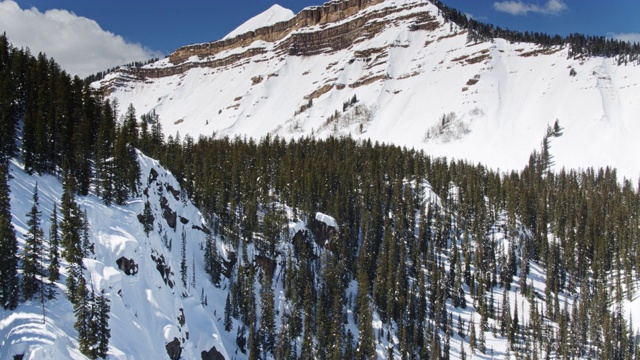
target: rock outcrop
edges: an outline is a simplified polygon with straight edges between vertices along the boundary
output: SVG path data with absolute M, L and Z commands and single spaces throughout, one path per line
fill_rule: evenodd
M 116 262 L 120 270 L 122 270 L 125 274 L 129 276 L 133 276 L 137 274 L 138 272 L 138 266 L 133 259 L 128 259 L 124 257 L 120 257 Z
M 181 358 L 182 353 L 182 349 L 181 344 L 178 338 L 174 338 L 173 340 L 165 345 L 166 351 L 167 349 L 167 354 L 171 360 L 177 360 Z
M 225 360 L 224 356 L 217 350 L 215 346 L 208 351 L 202 351 L 201 354 L 201 359 L 204 360 Z
M 122 69 L 119 76 L 103 83 L 103 87 L 107 89 L 120 86 L 131 80 L 153 79 L 181 74 L 193 68 L 217 68 L 241 65 L 260 55 L 267 54 L 275 57 L 287 54 L 293 56 L 309 56 L 327 52 L 335 52 L 371 38 L 382 31 L 388 24 L 384 21 L 376 21 L 392 14 L 407 10 L 406 6 L 391 6 L 366 12 L 362 11 L 385 0 L 343 0 L 329 2 L 321 6 L 306 8 L 291 19 L 245 33 L 232 38 L 213 42 L 189 45 L 179 48 L 168 56 L 169 64 L 165 66 Z M 419 12 L 399 17 L 395 21 L 412 21 L 412 30 L 433 29 L 439 24 L 433 16 L 425 12 Z M 254 45 L 258 40 L 276 45 L 271 53 L 264 47 Z M 361 16 L 356 16 L 359 12 L 363 12 Z

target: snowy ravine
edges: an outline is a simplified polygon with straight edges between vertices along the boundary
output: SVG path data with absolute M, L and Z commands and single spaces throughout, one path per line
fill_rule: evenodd
M 96 292 L 104 290 L 111 303 L 111 336 L 108 359 L 168 359 L 167 343 L 177 344 L 184 359 L 200 359 L 202 352 L 214 348 L 226 358 L 231 358 L 225 351 L 236 338 L 226 338 L 219 330 L 227 292 L 213 286 L 204 270 L 203 246 L 206 236 L 202 216 L 190 201 L 184 198 L 177 181 L 154 160 L 140 154 L 141 174 L 140 196 L 132 199 L 124 206 L 106 206 L 97 196 L 76 197 L 79 208 L 87 211 L 94 254 L 84 260 L 86 278 Z M 9 359 L 18 354 L 25 354 L 25 359 L 50 359 L 85 358 L 77 349 L 77 334 L 73 327 L 75 319 L 72 307 L 65 293 L 66 270 L 63 262 L 61 279 L 58 285 L 57 299 L 45 303 L 46 319 L 42 324 L 42 307 L 39 301 L 23 303 L 14 311 L 0 310 L 0 358 Z M 45 243 L 48 236 L 53 203 L 59 203 L 63 191 L 60 179 L 50 175 L 28 176 L 17 162 L 13 162 L 10 167 L 13 178 L 10 183 L 13 222 L 21 249 L 26 231 L 26 213 L 31 209 L 34 186 L 38 185 Z M 138 217 L 148 199 L 155 219 L 154 228 L 147 238 Z M 187 287 L 182 286 L 180 270 L 181 254 L 181 241 L 184 233 L 186 241 L 186 262 L 188 266 Z M 121 257 L 132 261 L 128 270 L 129 275 L 119 268 L 118 261 Z M 163 215 L 166 211 L 170 220 L 172 210 L 176 216 L 175 229 L 169 226 Z M 202 288 L 207 299 L 208 306 L 201 305 Z M 160 268 L 167 274 L 163 279 Z M 218 253 L 225 254 L 221 247 Z

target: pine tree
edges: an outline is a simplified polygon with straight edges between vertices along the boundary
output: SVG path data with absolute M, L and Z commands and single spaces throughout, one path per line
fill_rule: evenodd
M 74 327 L 78 334 L 78 347 L 81 353 L 88 355 L 92 345 L 91 338 L 91 326 L 92 316 L 91 318 L 92 307 L 90 295 L 86 288 L 86 283 L 83 275 L 81 274 L 76 274 L 78 282 L 72 298 L 72 302 L 74 305 L 74 312 L 76 319 Z
M 149 233 L 153 231 L 154 227 L 154 218 L 149 201 L 147 200 L 145 203 L 143 212 L 142 217 L 142 222 L 144 231 L 147 237 L 149 236 Z
M 371 359 L 375 358 L 375 337 L 372 322 L 373 319 L 371 306 L 367 304 L 361 311 L 361 314 L 359 319 L 360 329 L 361 333 L 356 351 L 358 359 L 359 358 Z
M 486 316 L 483 316 L 481 320 L 481 324 L 479 332 L 479 334 L 477 342 L 477 347 L 481 353 L 485 354 L 486 352 L 486 344 L 485 331 L 486 325 L 481 325 L 485 323 L 486 323 Z
M 249 336 L 249 344 L 248 342 L 249 350 L 249 354 L 248 359 L 251 360 L 259 360 L 261 357 L 260 347 L 259 346 L 260 342 L 254 325 L 250 325 Z
M 43 280 L 45 276 L 44 259 L 44 235 L 40 225 L 40 221 L 41 213 L 39 209 L 39 202 L 38 187 L 36 183 L 33 196 L 33 204 L 30 212 L 26 214 L 27 220 L 27 232 L 25 236 L 25 244 L 22 256 L 23 277 L 22 278 L 22 295 L 24 300 L 30 300 L 37 294 L 43 294 L 44 290 Z
M 18 271 L 18 245 L 11 219 L 10 197 L 9 196 L 10 190 L 8 182 L 10 178 L 9 170 L 7 162 L 1 162 L 0 165 L 0 302 L 4 309 L 14 309 L 18 304 L 20 294 L 19 290 Z
M 261 308 L 260 325 L 258 335 L 261 340 L 262 346 L 262 355 L 272 354 L 275 344 L 275 322 L 274 295 L 268 275 L 264 274 L 262 283 L 261 304 Z
M 61 238 L 60 241 L 63 248 L 62 255 L 69 264 L 77 264 L 82 266 L 82 259 L 83 255 L 82 244 L 82 229 L 83 225 L 82 214 L 75 200 L 75 182 L 71 174 L 65 172 L 63 187 L 64 191 L 61 202 L 61 207 L 62 219 L 60 225 Z
M 137 156 L 135 148 L 138 142 L 138 137 L 137 122 L 135 116 L 135 109 L 130 105 L 124 118 L 122 125 L 117 133 L 113 147 L 113 181 L 115 197 L 115 202 L 120 205 L 124 204 L 130 196 L 137 193 L 137 189 L 140 173 L 140 166 L 137 160 Z
M 98 183 L 96 187 L 98 193 L 108 207 L 113 201 L 114 197 L 113 168 L 113 148 L 116 135 L 115 114 L 110 102 L 106 101 L 102 108 L 102 114 L 98 128 L 95 147 L 96 177 Z
M 313 321 L 312 304 L 312 296 L 311 289 L 309 284 L 307 284 L 305 289 L 304 306 L 304 329 L 301 352 L 301 359 L 310 360 L 315 358 L 314 353 L 315 348 L 313 339 L 314 331 Z
M 90 237 L 90 229 L 89 222 L 86 209 L 82 213 L 82 234 L 81 232 L 82 240 L 82 257 L 88 258 L 92 252 L 92 245 Z
M 181 254 L 180 271 L 182 284 L 186 292 L 187 284 L 188 272 L 188 268 L 186 260 L 186 231 L 183 229 L 181 237 Z
M 0 145 L 0 162 L 5 163 L 14 155 L 16 150 L 15 141 L 15 137 L 17 121 L 17 108 L 15 98 L 15 92 L 13 88 L 17 85 L 12 80 L 9 61 L 7 60 L 0 60 L 0 132 L 3 136 L 3 140 Z M 0 51 L 8 53 L 9 45 L 5 34 L 0 35 Z
M 94 321 L 96 334 L 95 335 L 96 342 L 93 347 L 95 355 L 98 357 L 105 358 L 109 348 L 109 340 L 111 335 L 110 326 L 109 328 L 110 309 L 109 300 L 102 290 L 101 294 L 96 297 L 95 304 L 96 311 L 93 317 Z
M 49 234 L 49 264 L 48 268 L 49 282 L 53 283 L 59 280 L 60 275 L 59 270 L 60 265 L 59 262 L 59 249 L 60 237 L 58 227 L 57 204 L 54 203 L 53 211 L 50 219 L 51 223 Z
M 476 331 L 475 326 L 475 322 L 472 317 L 470 327 L 470 332 L 469 343 L 473 354 L 474 353 L 477 346 Z
M 225 331 L 230 332 L 232 328 L 232 311 L 233 311 L 230 298 L 230 292 L 227 294 L 224 311 L 224 325 Z

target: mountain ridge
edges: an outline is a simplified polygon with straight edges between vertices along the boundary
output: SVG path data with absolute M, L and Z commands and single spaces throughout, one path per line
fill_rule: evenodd
M 547 127 L 558 121 L 566 130 L 563 137 L 553 140 L 556 169 L 614 166 L 622 176 L 636 180 L 640 174 L 640 166 L 629 159 L 628 154 L 640 152 L 640 148 L 628 136 L 640 129 L 634 119 L 640 116 L 640 107 L 633 100 L 640 92 L 636 61 L 620 63 L 620 58 L 579 55 L 572 46 L 512 42 L 502 39 L 487 40 L 482 31 L 460 27 L 447 17 L 456 17 L 429 2 L 405 0 L 393 2 L 376 0 L 371 2 L 352 1 L 334 2 L 301 11 L 294 19 L 217 42 L 183 47 L 159 62 L 109 75 L 95 86 L 106 90 L 110 98 L 124 105 L 131 103 L 142 112 L 158 112 L 168 134 L 244 136 L 258 139 L 268 134 L 287 138 L 305 136 L 350 136 L 423 149 L 434 155 L 479 162 L 507 171 L 525 165 L 530 152 L 538 147 Z M 357 101 L 351 106 L 344 106 L 355 96 Z M 451 122 L 442 122 L 449 115 Z

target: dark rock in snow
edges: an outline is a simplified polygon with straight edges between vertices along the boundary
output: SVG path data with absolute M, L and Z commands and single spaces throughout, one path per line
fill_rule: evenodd
M 149 172 L 148 184 L 150 184 L 157 179 L 158 175 L 158 173 L 155 169 L 151 169 L 150 174 Z
M 166 187 L 167 191 L 171 193 L 177 201 L 180 200 L 180 191 L 175 189 L 172 185 L 167 184 Z
M 318 213 L 320 216 L 316 215 L 316 218 L 312 219 L 309 225 L 309 228 L 315 237 L 316 241 L 318 245 L 325 248 L 330 247 L 332 242 L 336 240 L 338 236 L 338 230 L 334 223 L 335 221 L 331 217 Z M 324 218 L 330 219 L 331 221 L 324 220 Z
M 174 338 L 171 342 L 167 343 L 165 347 L 168 355 L 171 360 L 179 360 L 181 356 L 182 350 L 179 339 L 178 338 Z
M 175 229 L 176 227 L 177 220 L 177 216 L 176 212 L 171 209 L 168 205 L 168 201 L 164 196 L 161 200 L 160 204 L 163 212 L 163 216 L 167 223 L 170 228 Z
M 171 288 L 175 285 L 171 279 L 172 272 L 170 266 L 167 265 L 163 254 L 158 256 L 155 252 L 150 255 L 152 259 L 156 264 L 156 268 L 160 274 L 165 284 Z
M 184 326 L 186 322 L 185 314 L 184 313 L 184 309 L 182 308 L 179 309 L 180 315 L 178 317 L 178 321 L 181 326 Z
M 224 356 L 217 350 L 215 346 L 214 346 L 208 351 L 202 351 L 201 354 L 201 359 L 204 360 L 225 360 Z
M 121 270 L 127 275 L 132 276 L 137 274 L 138 272 L 138 266 L 133 259 L 128 259 L 124 257 L 120 257 L 116 262 L 120 270 Z

